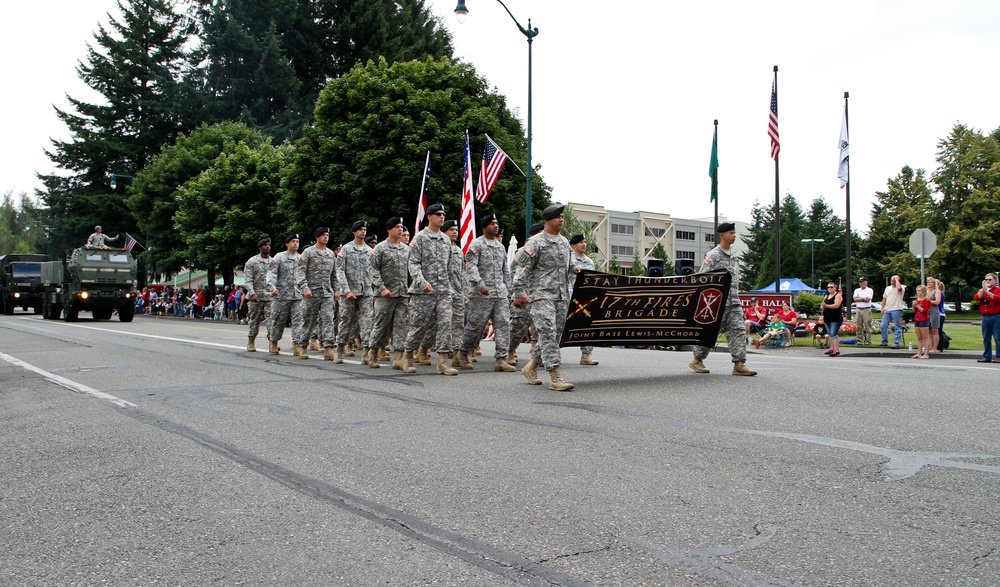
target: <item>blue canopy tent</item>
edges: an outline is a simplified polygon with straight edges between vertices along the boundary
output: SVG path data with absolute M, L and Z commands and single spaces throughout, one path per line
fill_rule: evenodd
M 780 280 L 780 293 L 787 293 L 793 295 L 803 292 L 823 295 L 827 294 L 825 290 L 818 290 L 809 286 L 797 278 L 788 278 Z M 773 282 L 761 289 L 751 290 L 751 293 L 775 293 L 775 283 Z

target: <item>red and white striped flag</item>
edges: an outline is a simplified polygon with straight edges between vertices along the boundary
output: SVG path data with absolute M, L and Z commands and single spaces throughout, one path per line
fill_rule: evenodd
M 469 247 L 474 239 L 476 239 L 473 194 L 473 186 L 471 160 L 468 131 L 467 132 L 466 143 L 464 153 L 464 176 L 462 196 L 462 203 L 460 219 L 460 234 L 459 241 L 463 255 L 467 252 Z
M 423 175 L 418 204 L 415 227 L 414 236 L 420 231 L 422 223 L 425 217 L 428 204 L 428 184 L 430 176 L 430 150 L 428 150 L 426 158 L 425 169 Z
M 771 141 L 771 158 L 777 160 L 780 149 L 778 126 L 778 111 L 777 104 L 776 85 L 773 85 L 769 112 L 769 122 L 768 131 Z
M 505 163 L 508 158 L 507 154 L 486 134 L 486 142 L 480 174 L 477 194 L 476 198 L 480 203 L 485 203 L 496 183 Z

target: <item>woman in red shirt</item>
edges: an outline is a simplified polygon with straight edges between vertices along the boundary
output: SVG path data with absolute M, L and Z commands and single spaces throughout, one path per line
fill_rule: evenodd
M 914 311 L 914 324 L 917 332 L 918 340 L 918 352 L 911 358 L 929 359 L 930 343 L 930 322 L 929 313 L 931 305 L 931 300 L 927 296 L 927 287 L 923 285 L 919 285 L 916 289 L 917 297 L 913 302 L 912 306 Z

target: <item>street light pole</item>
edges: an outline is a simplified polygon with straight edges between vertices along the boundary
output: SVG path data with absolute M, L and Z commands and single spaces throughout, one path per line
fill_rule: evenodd
M 515 23 L 521 33 L 526 37 L 528 45 L 528 93 L 527 116 L 527 157 L 525 239 L 527 239 L 530 226 L 532 222 L 532 178 L 533 170 L 531 161 L 532 141 L 532 46 L 534 37 L 538 35 L 539 31 L 537 27 L 532 28 L 530 18 L 527 29 L 521 25 L 502 1 L 497 0 Z M 460 24 L 465 22 L 469 12 L 463 0 L 459 0 L 455 10 L 456 18 Z
M 805 243 L 808 242 L 811 244 L 811 283 L 816 283 L 815 278 L 814 256 L 815 248 L 815 243 L 820 242 L 820 243 L 824 242 L 824 239 L 801 239 L 801 242 Z

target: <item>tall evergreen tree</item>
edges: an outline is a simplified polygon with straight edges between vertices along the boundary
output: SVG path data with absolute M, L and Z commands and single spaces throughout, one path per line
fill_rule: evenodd
M 756 200 L 751 211 L 751 220 L 747 233 L 740 235 L 740 239 L 746 244 L 747 250 L 740 257 L 741 286 L 747 289 L 757 289 L 773 281 L 773 264 L 769 268 L 765 266 L 765 250 L 770 244 L 773 237 L 774 225 L 774 214 L 773 206 L 765 206 Z
M 103 224 L 110 233 L 135 229 L 135 221 L 123 202 L 122 193 L 111 190 L 109 175 L 118 173 L 123 181 L 145 166 L 160 148 L 172 142 L 177 133 L 193 126 L 193 113 L 197 109 L 191 89 L 184 81 L 186 66 L 185 44 L 191 31 L 187 19 L 175 12 L 173 3 L 166 0 L 119 0 L 120 20 L 111 20 L 109 30 L 100 25 L 95 36 L 96 47 L 88 44 L 86 61 L 77 64 L 78 75 L 87 85 L 104 96 L 103 102 L 95 103 L 69 98 L 73 111 L 56 110 L 57 115 L 68 127 L 72 138 L 68 141 L 53 141 L 53 149 L 46 154 L 62 172 L 40 177 L 46 187 L 41 193 L 52 254 L 67 247 L 81 245 L 94 224 Z

